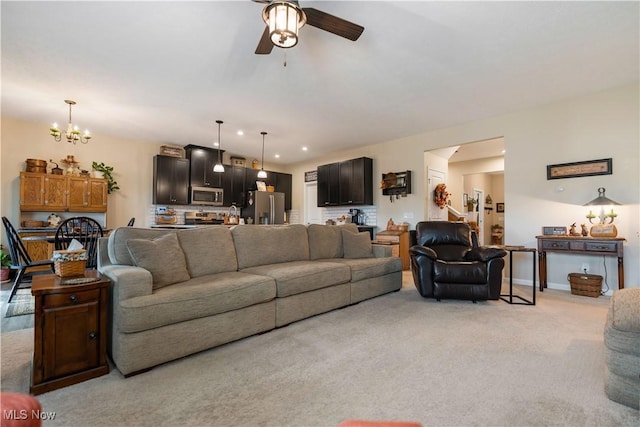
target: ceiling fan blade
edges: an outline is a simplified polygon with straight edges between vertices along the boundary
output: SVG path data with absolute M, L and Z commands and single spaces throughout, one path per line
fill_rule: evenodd
M 364 27 L 350 22 L 338 17 L 329 14 L 313 8 L 302 8 L 307 17 L 307 24 L 348 39 L 354 41 L 358 40 L 364 29 Z
M 269 34 L 269 29 L 266 25 L 263 33 L 256 49 L 255 54 L 270 54 L 274 46 L 270 39 Z

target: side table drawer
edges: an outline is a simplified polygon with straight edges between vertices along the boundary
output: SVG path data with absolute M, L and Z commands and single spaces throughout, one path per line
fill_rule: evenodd
M 587 242 L 585 245 L 585 251 L 610 252 L 617 252 L 617 244 L 614 242 Z
M 85 291 L 64 293 L 47 295 L 44 296 L 44 304 L 46 308 L 54 307 L 58 307 L 79 304 L 96 301 L 99 300 L 100 294 L 100 289 L 92 289 L 94 290 Z
M 543 240 L 542 243 L 542 249 L 553 250 L 569 250 L 570 248 L 570 242 L 566 241 Z

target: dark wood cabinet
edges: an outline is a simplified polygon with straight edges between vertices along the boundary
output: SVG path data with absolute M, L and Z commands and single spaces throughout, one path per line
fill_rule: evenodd
M 277 173 L 276 178 L 276 182 L 275 187 L 277 192 L 281 192 L 285 194 L 285 211 L 288 211 L 292 209 L 292 175 L 285 173 Z
M 317 206 L 322 207 L 335 206 L 339 205 L 340 195 L 339 193 L 340 189 L 340 163 L 331 163 L 333 164 L 322 165 L 317 168 Z
M 85 275 L 86 279 L 96 279 L 92 282 L 83 284 L 65 284 L 65 279 L 53 274 L 33 276 L 32 293 L 35 297 L 34 351 L 30 392 L 36 395 L 109 373 L 106 351 L 107 329 L 108 321 L 109 281 L 94 270 L 87 270 Z
M 212 148 L 202 147 L 188 144 L 185 148 L 186 157 L 190 162 L 189 187 L 205 187 L 222 188 L 222 173 L 213 172 L 213 168 L 218 161 L 218 150 Z M 220 150 L 220 156 L 222 156 L 223 150 Z
M 188 204 L 190 164 L 189 159 L 179 158 L 167 156 L 157 155 L 154 158 L 153 204 L 184 205 Z
M 235 205 L 240 208 L 244 205 L 245 185 L 245 168 L 240 166 L 224 165 L 226 171 L 222 174 L 222 187 L 224 191 L 223 198 L 223 202 L 224 206 L 230 206 Z
M 319 166 L 317 170 L 318 174 L 317 189 L 318 207 L 352 205 L 369 205 L 373 204 L 373 188 L 372 159 L 363 157 L 336 163 Z

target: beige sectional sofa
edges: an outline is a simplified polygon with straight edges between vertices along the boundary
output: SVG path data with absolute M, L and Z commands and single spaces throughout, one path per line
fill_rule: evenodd
M 368 233 L 359 233 L 354 225 L 337 226 L 317 225 L 244 225 L 231 228 L 220 226 L 182 230 L 146 229 L 127 227 L 118 228 L 99 243 L 99 270 L 112 281 L 110 354 L 117 368 L 126 376 L 156 365 L 354 303 L 400 289 L 402 281 L 402 264 L 400 258 L 392 257 L 389 247 L 371 245 Z

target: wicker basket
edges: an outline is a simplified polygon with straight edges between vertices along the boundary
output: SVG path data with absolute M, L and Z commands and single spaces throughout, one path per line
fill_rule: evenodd
M 83 276 L 85 271 L 86 265 L 86 260 L 81 260 L 79 261 L 55 261 L 54 266 L 56 275 L 63 277 Z
M 598 297 L 601 293 L 602 281 L 603 277 L 599 275 L 594 275 L 582 273 L 571 273 L 567 276 L 571 286 L 571 294 L 592 297 Z
M 86 264 L 86 250 L 82 249 L 82 250 L 71 251 L 67 250 L 60 250 L 54 251 L 53 256 L 54 268 L 55 274 L 61 277 L 65 277 L 80 276 L 84 275 Z

